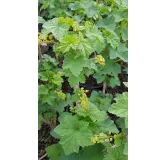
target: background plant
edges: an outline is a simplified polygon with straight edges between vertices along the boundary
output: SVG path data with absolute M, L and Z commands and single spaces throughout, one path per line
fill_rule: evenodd
M 39 0 L 39 29 L 39 41 L 38 45 L 39 49 L 39 123 L 39 130 L 43 122 L 50 126 L 52 136 L 59 139 L 59 142 L 46 148 L 46 151 L 50 160 L 75 159 L 95 159 L 106 160 L 110 159 L 119 160 L 127 159 L 128 114 L 128 92 L 114 95 L 105 92 L 108 87 L 113 87 L 125 85 L 127 89 L 127 84 L 120 81 L 119 76 L 122 72 L 127 74 L 128 50 L 128 15 L 127 0 L 121 0 L 87 1 L 83 0 L 75 1 L 69 0 Z M 102 84 L 102 90 L 90 92 L 79 85 L 83 84 L 89 76 L 95 78 L 98 84 Z M 63 91 L 63 82 L 67 79 L 72 90 L 70 93 Z M 51 50 L 54 55 L 47 55 L 46 50 Z

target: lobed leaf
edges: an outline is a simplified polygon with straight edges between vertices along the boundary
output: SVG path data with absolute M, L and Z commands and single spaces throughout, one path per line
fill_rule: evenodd
M 79 152 L 79 148 L 80 146 L 83 147 L 87 146 L 92 145 L 91 139 L 92 135 L 92 133 L 90 129 L 88 129 L 89 123 L 82 120 L 78 120 L 77 116 L 70 116 L 68 115 L 64 117 L 60 124 L 54 130 L 60 137 L 60 143 L 62 146 L 66 155 L 68 155 L 74 152 L 78 153 Z

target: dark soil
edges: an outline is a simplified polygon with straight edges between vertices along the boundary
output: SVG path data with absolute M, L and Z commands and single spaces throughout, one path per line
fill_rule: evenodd
M 51 145 L 57 143 L 59 140 L 55 138 L 50 135 L 50 127 L 48 125 L 44 124 L 43 123 L 42 127 L 38 132 L 38 157 L 42 157 L 46 152 L 45 151 L 46 147 Z M 41 160 L 48 160 L 48 158 L 46 157 Z
M 97 83 L 96 79 L 92 76 L 90 74 L 90 76 L 86 78 L 86 82 L 84 84 L 80 84 L 80 87 L 82 87 L 87 90 L 89 90 L 89 92 L 87 94 L 88 97 L 90 97 L 91 93 L 93 90 L 100 91 L 102 90 L 102 84 L 97 84 Z
M 42 28 L 42 24 L 38 24 L 38 32 L 41 32 Z
M 65 93 L 73 93 L 73 89 L 71 88 L 67 79 L 69 78 L 63 77 L 64 83 L 63 81 L 62 87 L 62 91 Z
M 125 72 L 121 72 L 123 73 L 119 74 L 119 77 L 121 84 L 120 86 L 117 86 L 113 88 L 109 87 L 106 89 L 106 93 L 109 93 L 113 95 L 114 96 L 116 95 L 114 94 L 120 93 L 120 94 L 124 92 L 128 92 L 128 88 L 122 83 L 124 82 L 128 82 L 128 76 Z

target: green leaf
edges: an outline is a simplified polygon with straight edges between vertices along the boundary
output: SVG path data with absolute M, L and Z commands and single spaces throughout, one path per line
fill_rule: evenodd
M 123 60 L 124 62 L 128 62 L 128 49 L 124 44 L 120 43 L 118 48 L 116 50 L 110 49 L 109 55 L 110 59 L 114 59 L 119 58 Z
M 54 18 L 44 23 L 42 27 L 43 27 L 42 33 L 45 35 L 49 33 L 52 33 L 54 37 L 58 40 L 59 40 L 66 34 L 69 29 L 68 25 L 66 24 L 68 23 L 62 22 L 58 22 L 60 21 L 56 18 Z
M 67 156 L 63 153 L 60 158 L 60 160 L 80 160 L 79 156 L 80 158 L 80 155 L 79 154 L 73 153 Z
M 41 104 L 41 100 L 39 100 L 38 105 L 38 115 L 42 115 L 43 112 L 47 112 L 50 108 L 48 104 L 42 103 Z
M 79 154 L 73 153 L 67 156 L 65 155 L 62 147 L 58 142 L 58 144 L 54 144 L 50 146 L 49 145 L 46 149 L 47 155 L 48 153 L 49 160 L 79 160 Z
M 78 22 L 81 22 L 82 21 L 84 17 L 81 15 L 77 15 L 72 17 L 73 19 L 74 20 Z
M 107 18 L 99 20 L 97 24 L 98 28 L 104 28 L 109 31 L 113 31 L 115 28 L 116 24 L 113 16 L 108 16 Z
M 63 81 L 62 77 L 56 74 L 53 75 L 52 83 L 58 86 L 61 86 L 63 82 Z
M 72 87 L 74 87 L 76 84 L 81 83 L 85 83 L 86 80 L 84 74 L 81 74 L 77 77 L 73 75 L 70 75 L 68 79 L 69 82 Z
M 38 130 L 42 129 L 41 128 L 42 120 L 43 119 L 42 115 L 39 114 L 38 117 Z
M 112 87 L 113 88 L 117 86 L 120 86 L 120 81 L 118 77 L 113 77 L 109 78 L 109 80 L 108 85 Z
M 53 129 L 50 133 L 50 134 L 52 137 L 60 139 L 59 135 L 57 135 L 54 131 Z
M 38 2 L 39 4 L 43 4 L 45 0 L 39 0 Z
M 38 89 L 39 95 L 47 95 L 49 90 L 48 90 L 46 86 L 42 85 L 40 85 Z
M 121 22 L 124 18 L 124 13 L 121 11 L 119 11 L 114 14 L 115 20 L 115 22 Z
M 104 75 L 100 72 L 96 72 L 93 76 L 96 80 L 98 84 L 103 82 L 105 79 L 105 75 Z
M 47 147 L 46 149 L 47 155 L 48 153 L 49 160 L 60 160 L 61 152 L 62 154 L 63 150 L 60 144 L 54 144 L 52 145 Z
M 51 65 L 47 62 L 43 62 L 42 64 L 45 70 L 51 70 Z
M 79 38 L 78 48 L 77 46 L 78 50 L 82 53 L 80 54 L 84 56 L 88 56 L 96 49 L 92 48 L 92 44 L 89 40 L 84 38 L 82 33 L 80 31 L 79 33 L 78 40 Z
M 43 61 L 48 63 L 49 65 L 49 62 L 55 66 L 59 65 L 58 64 L 58 63 L 56 59 L 51 57 L 48 55 L 44 54 L 43 57 Z
M 48 8 L 50 4 L 49 5 L 49 1 L 45 1 L 40 9 L 40 11 Z
M 123 154 L 126 155 L 128 155 L 128 144 L 127 142 L 124 146 Z
M 124 118 L 120 118 L 116 120 L 116 124 L 119 125 L 117 126 L 123 130 L 125 129 L 125 119 Z
M 123 83 L 128 89 L 128 82 L 123 82 Z
M 84 68 L 84 72 L 87 77 L 89 77 L 89 76 L 94 74 L 94 70 L 88 68 Z
M 38 78 L 40 81 L 47 82 L 48 81 L 48 77 L 46 76 L 45 72 L 39 72 L 38 74 Z
M 71 3 L 69 4 L 69 8 L 72 10 L 76 10 L 81 8 L 81 7 L 80 3 L 76 1 L 75 3 Z
M 96 104 L 96 103 L 98 99 L 99 96 L 100 98 L 101 93 L 94 90 L 93 90 L 89 99 L 90 102 L 91 100 L 91 102 Z
M 51 80 L 55 74 L 55 73 L 49 70 L 48 72 L 48 70 L 44 72 L 40 72 L 40 75 L 44 77 L 44 76 L 47 77 L 48 80 Z
M 89 2 L 87 6 L 87 2 L 85 2 L 85 6 L 87 7 L 84 7 L 85 11 L 86 14 L 88 18 L 92 18 L 96 19 L 98 15 L 97 12 L 98 14 L 98 9 L 97 8 L 94 4 L 93 2 Z
M 112 8 L 108 6 L 101 4 L 97 5 L 100 7 L 100 13 L 103 17 L 103 15 L 107 15 L 111 12 Z
M 86 59 L 86 61 L 84 67 L 87 67 L 89 70 L 92 69 L 96 71 L 97 71 L 97 66 L 92 59 Z
M 83 69 L 85 62 L 85 60 L 83 56 L 81 56 L 77 57 L 76 59 L 74 54 L 67 54 L 65 57 L 63 65 L 63 69 L 70 69 L 70 70 L 74 76 L 78 77 L 81 72 Z
M 95 48 L 95 49 L 98 53 L 102 51 L 105 46 L 105 41 L 101 31 L 95 26 L 91 27 L 88 27 L 86 31 L 86 36 L 93 42 L 92 45 L 93 43 L 93 48 Z
M 127 156 L 123 155 L 123 146 L 115 147 L 110 147 L 112 146 L 108 147 L 107 146 L 108 158 L 109 156 L 108 160 L 126 160 L 127 158 Z
M 115 18 L 115 22 L 120 22 L 124 20 L 128 19 L 128 10 L 126 9 L 124 9 L 120 7 L 119 9 L 113 11 L 115 12 L 113 13 Z
M 123 136 L 122 138 L 122 133 L 119 133 L 121 134 L 116 134 L 118 135 L 114 136 L 114 143 L 116 146 L 120 146 L 122 144 Z
M 70 116 L 68 117 L 72 116 L 72 114 L 68 112 L 63 112 L 58 118 L 58 120 L 60 123 L 63 122 L 64 117 Z
M 100 98 L 97 99 L 99 104 L 98 108 L 101 110 L 103 110 L 107 112 L 109 107 L 110 107 L 110 106 L 112 99 L 112 95 L 111 95 L 108 97 L 102 98 L 98 99 Z
M 126 28 L 121 29 L 122 39 L 125 41 L 129 40 L 128 39 L 128 27 L 124 27 Z
M 49 111 L 51 112 L 48 111 L 44 116 L 44 117 L 46 120 L 50 120 L 55 116 L 55 112 Z
M 113 103 L 108 111 L 113 114 L 118 115 L 116 116 L 127 118 L 128 116 L 128 94 L 129 93 L 125 92 L 121 94 L 118 94 L 116 98 L 115 97 L 116 103 Z
M 39 23 L 42 24 L 46 21 L 43 19 L 43 17 L 38 16 L 38 25 Z
M 55 17 L 56 14 L 56 17 L 61 17 L 62 15 L 66 15 L 66 14 L 63 9 L 53 6 L 52 9 L 50 6 L 48 11 L 49 13 L 49 18 Z
M 128 128 L 128 118 L 129 117 L 125 118 L 125 127 Z
M 92 146 L 86 147 L 81 151 L 80 156 L 80 160 L 103 160 L 104 156 L 103 150 L 104 148 L 104 146 L 100 144 L 97 144 Z
M 107 43 L 108 43 L 113 47 L 111 48 L 116 49 L 119 45 L 120 40 L 116 33 L 112 31 L 111 31 L 109 35 L 107 37 Z
M 66 102 L 63 101 L 59 99 L 59 96 L 57 101 L 56 99 L 56 102 L 51 104 L 51 108 L 58 112 L 59 114 L 63 113 L 64 109 L 65 105 L 66 107 Z
M 67 105 L 72 106 L 73 106 L 74 100 L 73 102 L 72 97 L 69 92 L 68 94 L 67 92 L 66 97 L 66 106 L 69 106 Z
M 119 59 L 120 57 L 124 62 L 128 62 L 128 48 L 123 44 L 121 42 L 117 51 Z
M 103 73 L 111 75 L 109 74 L 111 74 L 115 77 L 117 77 L 120 72 L 121 74 L 121 68 L 119 64 L 116 63 L 115 64 L 113 60 L 108 60 L 110 59 L 106 60 L 105 65 L 103 69 Z
M 78 37 L 75 35 L 66 35 L 62 40 L 60 44 L 59 48 L 62 53 L 65 53 L 70 51 L 70 49 L 76 50 L 79 42 Z
M 111 94 L 107 95 L 107 93 L 104 98 L 103 98 L 101 93 L 94 91 L 91 93 L 91 98 L 90 96 L 89 101 L 95 104 L 98 108 L 98 109 L 102 111 L 102 110 L 106 112 L 108 111 L 108 107 L 109 109 L 111 104 L 112 99 L 112 95 Z
M 101 132 L 108 133 L 110 131 L 113 133 L 119 133 L 119 131 L 114 123 L 115 122 L 109 119 L 105 120 L 107 121 L 103 121 L 98 123 L 97 124 L 99 128 L 100 133 Z
M 76 111 L 77 114 L 84 117 L 88 117 L 94 122 L 98 121 L 102 121 L 103 119 L 103 115 L 102 111 L 99 110 L 93 103 L 89 102 L 88 107 L 88 108 L 89 109 L 85 110 L 80 107 L 77 108 Z
M 128 6 L 128 0 L 122 0 L 122 5 L 127 8 Z
M 61 121 L 60 125 L 57 126 L 54 130 L 60 137 L 60 143 L 62 146 L 66 155 L 68 155 L 74 152 L 78 153 L 79 152 L 79 148 L 80 146 L 83 147 L 87 146 L 92 145 L 91 138 L 93 136 L 91 131 L 92 130 L 88 129 L 89 123 L 82 120 L 78 120 L 77 116 L 71 116 L 67 115 L 69 116 L 65 116 L 63 120 Z
M 65 53 L 73 50 L 70 49 L 77 50 L 79 50 L 79 54 L 77 55 L 84 55 L 82 56 L 90 55 L 94 50 L 91 46 L 91 42 L 87 39 L 84 38 L 81 32 L 79 32 L 79 35 L 68 35 L 64 37 L 61 41 L 59 48 L 61 52 Z
M 118 58 L 118 54 L 117 49 L 115 50 L 111 48 L 109 51 L 109 57 L 110 59 L 114 59 Z
M 49 92 L 49 94 L 44 95 L 43 94 L 41 99 L 42 103 L 48 103 L 49 105 L 53 105 L 56 101 L 57 97 L 58 99 L 60 98 L 56 96 L 58 95 L 54 92 L 56 91 L 51 91 L 53 92 Z

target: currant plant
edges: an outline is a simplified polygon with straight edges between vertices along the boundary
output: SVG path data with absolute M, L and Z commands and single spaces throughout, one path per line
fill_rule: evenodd
M 128 93 L 127 91 L 128 83 L 122 80 L 119 75 L 127 75 L 128 55 L 128 5 L 127 0 L 72 0 L 39 0 L 39 11 L 38 22 L 40 27 L 38 35 L 38 46 L 39 50 L 38 71 L 38 115 L 39 129 L 42 129 L 42 125 L 45 123 L 50 126 L 50 134 L 55 138 L 60 140 L 56 143 L 46 147 L 47 157 L 51 160 L 127 160 L 128 154 Z M 88 77 L 92 77 L 98 88 L 89 90 L 80 86 L 86 84 Z M 115 95 L 110 93 L 119 86 L 125 88 L 126 92 L 120 92 Z M 70 88 L 70 92 L 66 91 L 65 86 L 67 80 Z

